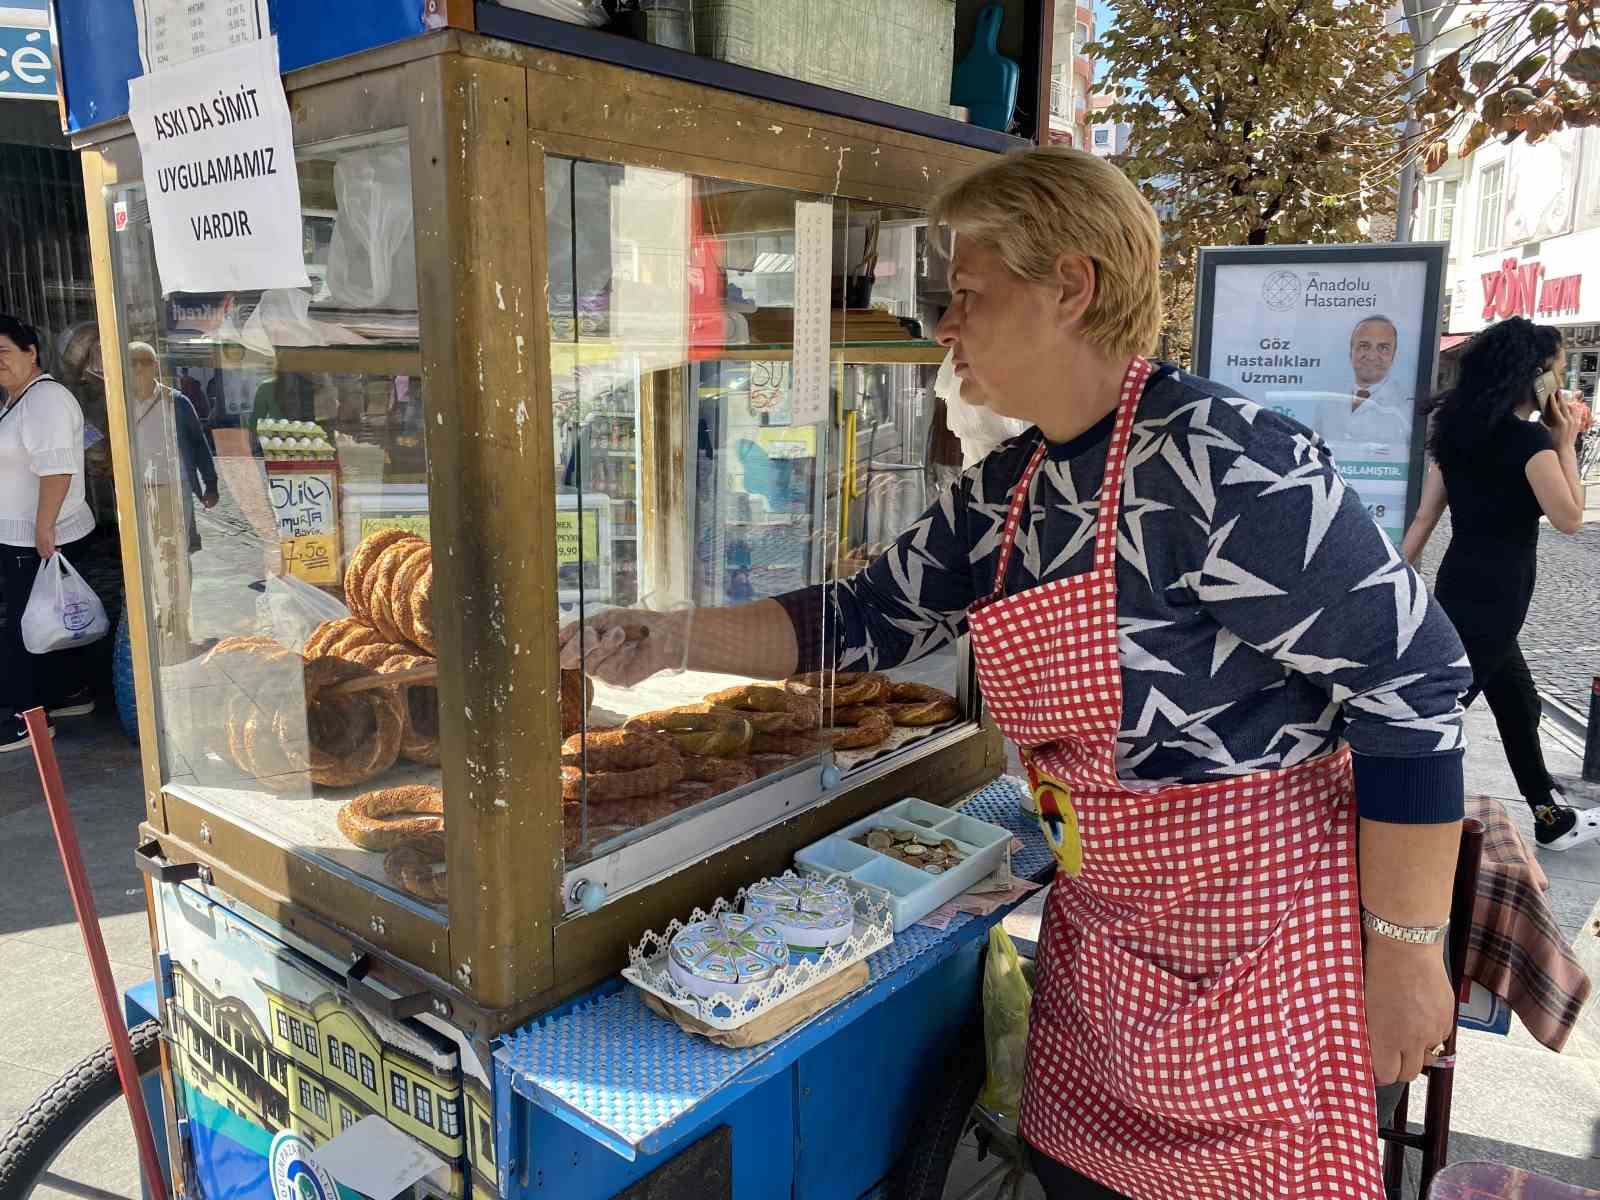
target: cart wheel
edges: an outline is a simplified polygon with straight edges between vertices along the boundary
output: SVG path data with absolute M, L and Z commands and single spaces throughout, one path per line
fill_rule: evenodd
M 112 666 L 113 682 L 116 705 L 122 727 L 127 737 L 133 742 L 138 743 L 138 728 L 137 707 L 127 610 L 125 605 L 118 620 L 113 651 Z
M 10 1200 L 23 1200 L 42 1184 L 56 1185 L 57 1181 L 47 1179 L 50 1167 L 61 1153 L 104 1108 L 121 1099 L 121 1089 L 112 1048 L 108 1043 L 67 1071 L 26 1109 L 0 1141 L 0 1196 Z M 160 1024 L 155 1019 L 139 1023 L 129 1031 L 136 1068 L 141 1078 L 160 1069 Z
M 912 1140 L 890 1178 L 888 1192 L 890 1200 L 941 1200 L 959 1143 L 971 1122 L 973 1109 L 986 1076 L 986 1062 L 981 1022 L 965 1028 L 937 1078 L 945 1085 L 930 1094 L 913 1128 Z

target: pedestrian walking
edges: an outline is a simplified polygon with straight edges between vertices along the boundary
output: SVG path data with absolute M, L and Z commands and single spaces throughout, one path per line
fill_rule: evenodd
M 614 610 L 563 631 L 563 662 L 621 686 L 681 666 L 772 677 L 835 663 L 842 671 L 887 669 L 969 634 L 986 709 L 1019 748 L 1059 868 L 1043 921 L 1019 1126 L 1049 1197 L 1379 1199 L 1374 1085 L 1412 1079 L 1450 1029 L 1455 1002 L 1440 952 L 1463 813 L 1460 640 L 1337 471 L 1327 447 L 1298 425 L 1211 382 L 1147 360 L 1161 321 L 1162 234 L 1151 206 L 1112 164 L 1061 146 L 1012 154 L 953 184 L 936 209 L 954 235 L 950 306 L 937 328 L 968 399 L 1030 426 L 971 467 L 885 553 L 852 578 L 745 605 L 683 614 Z
M 0 416 L 0 597 L 6 610 L 6 626 L 0 642 L 0 753 L 29 747 L 29 733 L 18 714 L 43 704 L 54 737 L 54 719 L 86 715 L 94 711 L 91 677 L 94 650 L 86 647 L 52 652 L 47 664 L 24 648 L 21 635 L 21 618 L 41 564 L 60 552 L 71 559 L 95 530 L 95 518 L 85 499 L 84 418 L 75 396 L 41 369 L 39 333 L 16 317 L 0 313 L 0 386 L 8 397 Z
M 1557 391 L 1566 358 L 1560 331 L 1515 316 L 1478 333 L 1464 351 L 1457 385 L 1436 401 L 1429 446 L 1434 462 L 1426 477 L 1418 512 L 1403 541 L 1403 555 L 1415 565 L 1446 508 L 1451 513 L 1451 541 L 1438 571 L 1434 596 L 1456 627 L 1472 665 L 1473 683 L 1463 700 L 1469 706 L 1482 694 L 1492 710 L 1518 790 L 1534 812 L 1537 843 L 1561 851 L 1600 838 L 1600 809 L 1580 811 L 1563 804 L 1545 763 L 1539 733 L 1541 703 L 1518 639 L 1535 589 L 1541 516 L 1564 535 L 1580 531 L 1585 504 L 1575 445 L 1581 416 Z

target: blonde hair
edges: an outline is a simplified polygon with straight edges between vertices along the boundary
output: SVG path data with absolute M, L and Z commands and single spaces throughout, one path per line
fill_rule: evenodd
M 946 187 L 934 204 L 933 221 L 996 250 L 1013 273 L 1034 283 L 1054 279 L 1058 260 L 1062 254 L 1085 254 L 1096 266 L 1096 292 L 1083 318 L 1084 334 L 1107 354 L 1118 356 L 1147 353 L 1153 348 L 1162 322 L 1161 279 L 1161 230 L 1153 208 L 1129 179 L 1107 161 L 1070 147 L 1050 146 L 1019 150 L 976 170 Z

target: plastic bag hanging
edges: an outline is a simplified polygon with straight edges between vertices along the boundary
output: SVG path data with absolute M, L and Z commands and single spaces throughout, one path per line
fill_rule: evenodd
M 39 655 L 86 645 L 103 638 L 109 630 L 109 621 L 100 599 L 60 552 L 41 563 L 19 624 L 22 641 L 29 653 Z
M 1032 991 L 1015 946 L 1003 927 L 997 924 L 991 928 L 982 989 L 987 1078 L 977 1103 L 992 1112 L 1014 1119 L 1019 1113 L 1024 1080 L 1025 1055 Z

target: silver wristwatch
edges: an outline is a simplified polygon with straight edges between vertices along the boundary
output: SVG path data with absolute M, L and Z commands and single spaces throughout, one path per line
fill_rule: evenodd
M 1433 926 L 1407 926 L 1393 923 L 1363 908 L 1362 913 L 1363 928 L 1382 937 L 1408 944 L 1425 945 L 1438 942 L 1448 930 L 1449 922 Z

